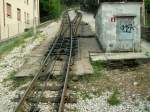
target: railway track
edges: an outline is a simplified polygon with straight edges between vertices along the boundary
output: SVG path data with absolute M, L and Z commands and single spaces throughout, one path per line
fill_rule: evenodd
M 39 68 L 39 72 L 35 75 L 33 79 L 25 91 L 18 104 L 14 110 L 14 112 L 38 112 L 42 110 L 42 103 L 47 103 L 48 107 L 51 107 L 50 111 L 63 112 L 65 107 L 65 103 L 75 103 L 76 99 L 67 94 L 68 86 L 68 81 L 70 77 L 69 76 L 71 69 L 70 69 L 73 63 L 73 60 L 78 50 L 78 39 L 76 38 L 77 30 L 78 32 L 78 27 L 81 21 L 82 15 L 78 12 L 76 12 L 76 16 L 73 21 L 71 21 L 69 16 L 68 11 L 64 13 L 62 22 L 59 34 L 50 46 L 47 53 L 46 54 L 40 69 Z M 59 78 L 55 78 L 57 77 L 57 74 Z

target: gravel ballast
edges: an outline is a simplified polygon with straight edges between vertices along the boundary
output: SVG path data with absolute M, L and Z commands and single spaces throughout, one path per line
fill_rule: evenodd
M 140 99 L 140 97 L 137 97 L 135 101 L 132 101 L 132 99 L 127 101 L 121 101 L 121 103 L 117 105 L 111 106 L 107 101 L 107 100 L 110 96 L 113 93 L 109 92 L 106 92 L 101 95 L 101 96 L 90 99 L 83 100 L 79 100 L 77 104 L 74 105 L 75 108 L 80 112 L 150 112 L 150 102 L 145 100 Z

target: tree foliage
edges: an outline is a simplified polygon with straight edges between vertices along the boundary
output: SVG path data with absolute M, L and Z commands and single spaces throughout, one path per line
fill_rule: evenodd
M 87 10 L 88 11 L 96 13 L 97 10 L 99 5 L 98 6 L 97 0 L 82 0 L 81 4 L 83 8 Z
M 48 14 L 50 10 L 49 7 L 49 0 L 40 0 L 40 13 L 42 17 Z
M 62 0 L 40 0 L 40 9 L 41 21 L 43 21 L 55 18 L 59 16 L 61 12 L 61 2 L 60 1 Z
M 68 6 L 76 4 L 80 2 L 81 1 L 83 0 L 62 0 L 62 3 Z
M 49 5 L 49 10 L 50 8 L 49 14 L 54 18 L 58 17 L 60 15 L 61 11 L 61 5 L 60 0 L 50 0 Z
M 150 13 L 150 0 L 145 0 L 145 6 L 148 12 Z

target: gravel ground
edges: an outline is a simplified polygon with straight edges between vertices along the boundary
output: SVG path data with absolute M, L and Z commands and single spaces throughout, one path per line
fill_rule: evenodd
M 11 84 L 7 85 L 4 81 L 3 83 L 3 80 L 8 77 L 11 72 L 15 70 L 16 71 L 23 65 L 25 61 L 25 57 L 30 54 L 31 50 L 35 48 L 37 46 L 42 42 L 43 38 L 39 38 L 41 37 L 38 38 L 34 40 L 36 41 L 31 42 L 32 38 L 31 38 L 27 40 L 26 39 L 26 44 L 24 44 L 24 47 L 20 46 L 16 48 L 12 51 L 5 57 L 0 62 L 0 100 L 1 98 L 0 103 L 0 112 L 12 112 L 13 110 L 13 108 L 16 104 L 12 102 L 11 103 L 11 99 L 15 97 L 15 96 L 18 91 L 19 90 L 11 91 L 9 87 L 6 87 L 10 85 Z
M 150 102 L 145 98 L 150 95 L 148 94 L 150 93 L 149 88 L 149 84 L 146 80 L 150 80 L 148 75 L 150 71 L 148 69 L 149 64 L 146 64 L 142 65 L 142 64 L 138 66 L 140 67 L 134 68 L 119 69 L 113 70 L 103 70 L 105 76 L 100 78 L 95 81 L 89 81 L 85 82 L 83 81 L 75 82 L 75 86 L 77 87 L 77 94 L 78 92 L 80 93 L 76 95 L 78 96 L 77 104 L 71 106 L 71 109 L 76 111 L 79 112 L 150 112 Z M 121 102 L 119 105 L 115 106 L 111 106 L 107 101 L 107 100 L 113 92 L 109 92 L 114 88 L 118 88 L 121 92 L 122 96 Z M 95 20 L 92 14 L 86 13 L 87 12 L 82 12 L 83 16 L 82 20 L 90 25 L 91 28 L 94 33 L 95 31 Z M 145 49 L 149 49 L 150 48 L 148 44 L 147 45 Z M 97 93 L 98 95 L 93 94 L 93 91 Z M 85 91 L 87 95 L 82 95 L 84 94 Z M 82 98 L 85 97 L 90 97 L 89 99 L 87 98 Z M 68 108 L 70 107 L 68 103 Z
M 96 78 L 91 78 L 95 76 L 91 75 L 86 76 L 86 79 L 79 79 L 79 81 L 73 83 L 74 87 L 77 91 L 76 90 L 76 95 L 78 99 L 76 104 L 72 106 L 72 109 L 76 108 L 77 112 L 150 112 L 150 102 L 147 98 L 149 97 L 150 93 L 150 75 L 149 77 L 150 70 L 148 67 L 150 63 L 145 63 L 147 64 L 141 64 L 132 68 L 124 67 L 125 68 L 116 69 L 118 68 L 111 69 L 110 67 L 106 69 L 107 68 L 104 68 L 98 72 L 100 76 Z M 117 96 L 119 99 L 121 103 L 115 106 L 110 105 L 107 101 L 114 92 L 114 89 L 117 89 L 119 91 L 119 95 Z
M 150 112 L 150 102 L 149 102 L 145 100 L 139 99 L 141 98 L 136 98 L 136 100 L 134 101 L 130 100 L 126 101 L 122 101 L 119 105 L 115 106 L 112 106 L 108 104 L 107 100 L 112 93 L 111 92 L 107 92 L 103 93 L 100 97 L 96 97 L 91 99 L 81 100 L 77 101 L 79 102 L 73 106 L 80 112 Z

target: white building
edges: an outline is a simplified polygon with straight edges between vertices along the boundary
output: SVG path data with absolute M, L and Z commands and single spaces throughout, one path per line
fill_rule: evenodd
M 143 22 L 143 15 L 142 13 L 144 8 L 143 7 L 143 2 L 101 2 L 100 5 L 99 9 L 96 16 L 96 34 L 99 41 L 103 49 L 107 52 L 117 52 L 126 51 L 137 52 L 141 51 L 141 25 Z
M 33 26 L 33 15 L 35 15 L 36 24 L 38 24 L 39 16 L 39 0 L 0 0 L 0 41 L 3 40 L 10 38 L 20 33 L 24 32 L 25 29 Z

